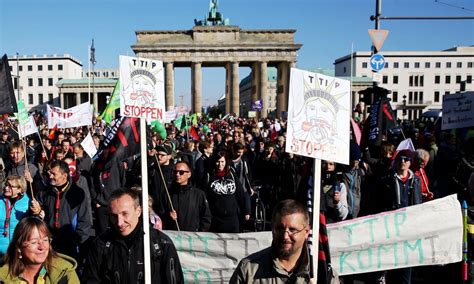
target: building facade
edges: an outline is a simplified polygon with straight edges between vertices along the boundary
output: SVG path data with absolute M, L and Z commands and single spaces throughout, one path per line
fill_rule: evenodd
M 474 90 L 472 79 L 474 71 L 474 46 L 460 46 L 440 51 L 385 51 L 381 52 L 385 59 L 385 68 L 374 77 L 370 65 L 371 52 L 356 52 L 352 54 L 352 64 L 351 60 L 351 54 L 342 57 L 335 60 L 335 73 L 336 77 L 351 76 L 362 77 L 374 78 L 381 87 L 391 90 L 390 98 L 392 106 L 397 114 L 397 118 L 410 120 L 419 118 L 424 111 L 431 109 L 442 109 L 443 95 L 461 91 L 461 85 L 465 86 L 465 90 Z M 403 116 L 403 110 L 406 110 L 406 117 Z
M 61 80 L 65 78 L 72 79 L 80 79 L 82 75 L 82 64 L 80 61 L 68 54 L 62 55 L 22 55 L 9 57 L 9 61 L 13 82 L 15 94 L 18 99 L 18 90 L 25 104 L 25 107 L 29 110 L 45 110 L 47 104 L 59 105 L 59 90 L 56 84 Z
M 240 116 L 248 117 L 248 111 L 254 111 L 252 108 L 252 92 L 253 94 L 252 86 L 252 74 L 250 74 L 242 80 L 239 85 L 240 95 Z M 265 102 L 268 106 L 268 113 L 271 114 L 276 110 L 277 102 L 277 69 L 270 67 L 267 71 L 267 102 Z

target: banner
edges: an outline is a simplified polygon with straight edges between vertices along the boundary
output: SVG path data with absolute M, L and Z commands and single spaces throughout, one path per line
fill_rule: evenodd
M 10 72 L 10 68 L 7 55 L 5 54 L 2 58 L 0 62 L 0 114 L 6 114 L 4 113 L 12 114 L 18 111 L 17 108 L 17 104 L 14 92 L 11 74 Z
M 175 120 L 177 116 L 177 112 L 174 108 L 174 110 L 166 111 L 165 113 L 165 117 L 163 122 L 166 123 L 170 123 L 174 120 Z
M 57 124 L 57 128 L 70 128 L 75 127 L 92 125 L 92 118 L 93 114 L 91 110 L 91 105 L 87 102 L 77 106 L 66 109 L 59 108 L 48 104 L 47 108 L 48 128 L 53 129 Z
M 192 232 L 164 231 L 173 241 L 178 253 L 186 283 L 229 283 L 230 278 L 241 259 L 253 253 L 270 246 L 272 239 L 271 232 L 245 233 L 240 234 L 208 233 L 200 232 L 198 233 Z
M 443 96 L 442 126 L 442 130 L 445 130 L 457 128 L 463 128 L 470 127 L 474 126 L 474 92 L 465 92 L 463 93 L 448 94 Z
M 406 267 L 453 263 L 461 261 L 462 254 L 463 224 L 460 205 L 455 194 L 447 197 L 393 211 L 363 217 L 333 224 L 327 225 L 331 254 L 332 266 L 340 275 L 355 274 L 376 271 L 380 271 Z
M 19 137 L 20 139 L 27 136 L 38 132 L 38 129 L 35 123 L 34 117 L 31 114 L 28 118 L 27 122 L 23 124 L 19 124 L 18 127 L 20 128 L 19 133 Z
M 119 60 L 120 62 L 120 112 L 121 116 L 140 118 L 145 118 L 149 121 L 157 120 L 162 121 L 165 110 L 164 85 L 164 77 L 163 62 L 161 61 L 124 56 L 120 56 Z
M 86 153 L 92 158 L 94 157 L 97 152 L 97 149 L 95 145 L 92 137 L 90 133 L 88 133 L 88 134 L 81 143 L 81 145 Z
M 344 164 L 349 164 L 350 104 L 350 82 L 346 80 L 306 71 L 292 68 L 290 78 L 287 139 L 286 150 L 288 152 L 313 158 L 328 160 Z

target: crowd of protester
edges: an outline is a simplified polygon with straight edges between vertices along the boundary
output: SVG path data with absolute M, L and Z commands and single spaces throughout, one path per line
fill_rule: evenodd
M 25 280 L 44 275 L 44 268 L 52 275 L 74 280 L 80 278 L 87 283 L 114 282 L 110 277 L 134 278 L 117 268 L 121 260 L 140 238 L 137 233 L 141 221 L 136 192 L 141 185 L 140 154 L 114 159 L 115 167 L 104 173 L 86 153 L 80 142 L 90 133 L 96 147 L 101 148 L 108 133 L 104 122 L 94 121 L 93 126 L 55 130 L 47 129 L 44 119 L 38 118 L 40 134 L 28 136 L 25 141 L 18 140 L 13 122 L 4 121 L 0 130 L 0 159 L 2 192 L 0 199 L 0 253 L 5 256 L 3 269 L 9 272 L 7 280 L 22 276 Z M 166 137 L 148 129 L 147 154 L 150 219 L 154 229 L 225 233 L 253 231 L 254 186 L 259 185 L 259 193 L 269 217 L 279 200 L 295 199 L 306 205 L 308 178 L 312 175 L 313 159 L 286 153 L 286 121 L 268 118 L 259 120 L 233 117 L 211 120 L 203 117 L 191 128 L 166 123 Z M 361 145 L 350 139 L 350 165 L 343 165 L 328 161 L 322 161 L 321 211 L 330 223 L 418 204 L 453 194 L 473 205 L 474 201 L 469 194 L 469 179 L 473 184 L 474 154 L 474 138 L 461 138 L 456 133 L 435 131 L 427 127 L 421 128 L 413 122 L 403 123 L 399 131 L 386 131 L 381 145 Z M 23 263 L 28 256 L 28 249 L 41 249 L 50 246 L 55 250 L 48 250 L 40 266 L 29 266 Z M 102 254 L 112 247 L 115 254 L 111 265 L 116 267 L 101 276 Z M 390 283 L 402 283 L 391 279 L 411 278 L 411 268 L 380 275 Z M 173 243 L 162 233 L 153 233 L 153 239 L 170 248 L 170 258 L 177 258 Z M 416 150 L 394 151 L 403 138 L 411 138 Z M 183 276 L 169 271 L 167 275 L 179 284 Z M 65 274 L 53 274 L 57 262 L 64 267 Z M 122 217 L 122 210 L 131 210 L 130 215 Z M 117 234 L 125 238 L 116 244 Z M 104 180 L 111 178 L 115 181 L 105 185 Z M 271 230 L 271 221 L 267 220 L 267 229 Z M 180 267 L 178 259 L 175 267 Z

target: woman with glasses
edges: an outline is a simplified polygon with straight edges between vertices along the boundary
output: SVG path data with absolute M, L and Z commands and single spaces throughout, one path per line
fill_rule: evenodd
M 207 196 L 212 217 L 210 231 L 220 233 L 240 233 L 240 223 L 242 219 L 249 220 L 250 205 L 249 196 L 244 190 L 237 177 L 234 176 L 230 170 L 230 165 L 231 161 L 228 155 L 225 151 L 220 151 L 216 154 L 214 167 L 208 175 L 207 192 Z
M 55 252 L 50 245 L 52 236 L 45 223 L 40 219 L 36 217 L 26 217 L 20 221 L 15 230 L 12 241 L 4 258 L 4 265 L 0 267 L 0 282 L 7 283 L 80 283 L 77 275 L 75 271 L 77 264 L 73 258 Z
M 12 239 L 15 228 L 20 220 L 25 217 L 28 213 L 30 198 L 25 193 L 27 186 L 25 178 L 21 176 L 12 175 L 7 177 L 4 186 L 2 194 L 0 196 L 0 256 L 3 256 L 6 252 L 9 244 Z

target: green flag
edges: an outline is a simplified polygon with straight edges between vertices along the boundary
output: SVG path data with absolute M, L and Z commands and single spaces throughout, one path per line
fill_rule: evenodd
M 154 132 L 159 134 L 161 139 L 164 140 L 166 139 L 167 135 L 167 134 L 166 130 L 164 126 L 160 121 L 156 120 L 151 122 L 151 128 Z
M 23 100 L 19 100 L 17 105 L 18 109 L 18 113 L 17 117 L 19 121 L 20 125 L 24 125 L 28 123 L 29 120 L 28 113 L 24 105 Z
M 120 108 L 120 82 L 118 79 L 117 82 L 115 86 L 111 97 L 109 102 L 104 111 L 98 118 L 100 120 L 104 120 L 109 126 L 111 123 L 115 110 Z
M 174 122 L 175 127 L 179 130 L 181 130 L 185 128 L 186 126 L 186 119 L 185 114 L 182 114 L 184 115 L 179 118 L 177 118 Z
M 196 113 L 195 113 L 190 117 L 191 119 L 191 123 L 195 128 L 198 124 L 198 120 L 197 117 L 198 117 Z

